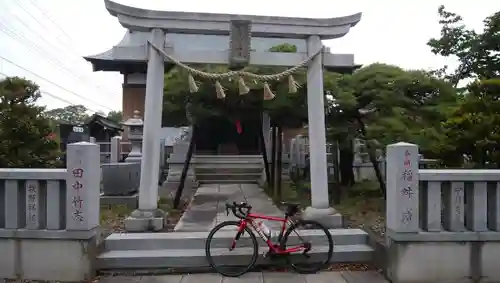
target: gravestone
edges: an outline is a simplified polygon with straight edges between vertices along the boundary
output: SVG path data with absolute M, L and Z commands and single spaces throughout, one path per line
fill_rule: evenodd
M 102 182 L 103 194 L 106 196 L 124 196 L 131 195 L 137 193 L 139 187 L 140 173 L 140 163 L 124 162 L 126 163 L 113 163 L 101 164 L 102 172 Z
M 180 183 L 181 176 L 189 146 L 189 143 L 192 135 L 191 130 L 186 134 L 182 138 L 182 139 L 175 143 L 173 147 L 173 151 L 170 155 L 167 161 L 168 165 L 168 174 L 165 182 L 161 188 L 159 192 L 160 197 L 170 197 L 174 194 L 178 187 Z M 191 190 L 198 187 L 194 171 L 194 157 L 193 157 L 190 164 L 185 181 L 184 186 L 183 194 L 187 194 Z

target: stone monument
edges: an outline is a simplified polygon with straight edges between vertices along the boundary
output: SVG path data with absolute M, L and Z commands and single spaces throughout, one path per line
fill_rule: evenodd
M 167 161 L 168 165 L 168 173 L 166 181 L 159 191 L 160 197 L 172 197 L 177 189 L 179 185 L 184 164 L 192 135 L 192 129 L 190 128 L 173 146 L 173 151 L 170 155 Z M 195 157 L 193 157 L 187 173 L 186 179 L 184 184 L 183 195 L 187 194 L 193 189 L 198 187 L 198 183 L 196 179 L 194 171 L 195 161 Z
M 128 155 L 128 157 L 124 160 L 127 162 L 135 162 L 140 163 L 142 158 L 142 151 L 143 131 L 144 123 L 140 116 L 140 112 L 135 109 L 133 117 L 121 123 L 125 126 L 129 128 L 129 134 L 128 138 L 131 144 L 131 150 Z

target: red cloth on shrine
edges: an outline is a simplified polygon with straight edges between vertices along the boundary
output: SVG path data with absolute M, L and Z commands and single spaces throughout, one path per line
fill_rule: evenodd
M 238 134 L 241 134 L 242 132 L 242 128 L 241 124 L 239 120 L 236 120 L 235 125 L 236 123 L 236 129 Z

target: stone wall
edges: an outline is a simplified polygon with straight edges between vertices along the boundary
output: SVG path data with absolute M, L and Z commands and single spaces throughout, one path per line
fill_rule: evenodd
M 417 145 L 405 143 L 399 143 L 387 146 L 387 161 L 386 239 L 388 254 L 387 275 L 393 282 L 406 283 L 472 282 L 498 282 L 500 275 L 498 264 L 500 257 L 500 170 L 427 169 L 419 169 L 419 154 Z
M 0 169 L 0 252 L 0 278 L 22 280 L 40 280 L 74 282 L 89 281 L 95 276 L 95 260 L 100 239 L 99 228 L 99 187 L 100 177 L 99 146 L 85 141 L 67 146 L 67 169 Z

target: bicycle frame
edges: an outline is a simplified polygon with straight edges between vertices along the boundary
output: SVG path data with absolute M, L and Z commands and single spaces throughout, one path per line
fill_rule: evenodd
M 289 222 L 289 217 L 276 217 L 249 213 L 245 219 L 240 220 L 240 224 L 238 230 L 237 235 L 241 235 L 249 223 L 251 228 L 256 231 L 259 236 L 267 245 L 272 253 L 277 254 L 287 254 L 301 251 L 307 249 L 304 245 L 292 247 L 293 248 L 283 249 L 278 245 L 272 242 L 271 238 L 267 239 L 266 238 L 254 222 L 254 220 L 259 219 L 273 221 L 282 222 L 280 233 L 280 240 L 283 235 L 287 226 L 288 220 Z M 232 248 L 235 248 L 237 238 L 233 239 Z

